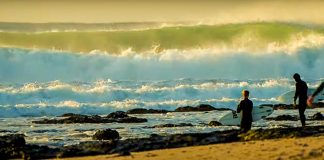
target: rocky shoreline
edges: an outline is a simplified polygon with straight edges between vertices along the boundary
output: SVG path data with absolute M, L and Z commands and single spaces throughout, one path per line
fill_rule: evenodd
M 129 114 L 165 114 L 171 112 L 197 112 L 220 111 L 231 111 L 231 109 L 225 108 L 216 108 L 210 105 L 205 104 L 201 104 L 195 107 L 190 106 L 180 107 L 174 110 L 175 111 L 161 110 L 150 109 L 138 108 L 132 109 L 125 112 L 123 111 L 118 111 L 111 113 L 104 117 L 97 115 L 84 115 L 71 113 L 67 113 L 60 116 L 56 119 L 44 119 L 36 121 L 33 121 L 33 123 L 40 124 L 59 124 L 82 123 L 143 123 L 148 121 L 144 118 L 140 118 L 129 116 Z M 286 115 L 282 115 L 277 117 L 269 117 L 265 119 L 268 120 L 281 121 L 285 120 L 292 121 L 296 121 L 300 119 L 296 116 Z M 294 108 L 290 108 L 294 105 L 278 104 L 264 104 L 260 106 L 267 106 L 275 109 L 296 109 Z M 145 128 L 156 128 L 186 126 L 193 126 L 190 124 L 182 124 L 178 125 L 170 124 L 163 124 L 159 126 L 155 126 L 147 127 Z M 318 113 L 307 119 L 310 120 L 324 120 L 324 116 Z M 209 126 L 217 126 L 221 125 L 218 121 L 209 122 Z M 324 103 L 319 103 L 315 106 L 320 107 L 324 106 Z
M 308 127 L 266 129 L 261 129 L 253 130 L 247 133 L 242 133 L 238 130 L 220 131 L 216 131 L 208 133 L 175 134 L 166 136 L 156 135 L 152 135 L 148 138 L 143 138 L 119 140 L 119 137 L 114 137 L 110 140 L 101 140 L 85 142 L 76 145 L 66 146 L 59 148 L 51 148 L 46 146 L 32 145 L 26 144 L 24 137 L 25 136 L 20 134 L 12 135 L 0 136 L 0 143 L 1 147 L 0 152 L 1 157 L 5 159 L 19 158 L 26 159 L 60 158 L 64 157 L 87 156 L 105 154 L 110 154 L 129 155 L 133 152 L 146 151 L 159 149 L 172 148 L 213 144 L 244 141 L 259 140 L 279 138 L 296 137 L 317 136 L 324 135 L 324 126 L 306 126 Z M 109 129 L 109 134 L 116 133 Z
M 110 154 L 129 155 L 133 152 L 170 148 L 213 144 L 244 141 L 258 140 L 291 137 L 300 137 L 324 135 L 324 126 L 309 126 L 302 128 L 285 128 L 263 129 L 253 130 L 247 133 L 242 133 L 238 130 L 217 131 L 206 133 L 198 133 L 174 134 L 165 136 L 154 134 L 147 138 L 138 138 L 121 140 L 118 132 L 112 129 L 100 130 L 95 133 L 92 137 L 93 141 L 82 142 L 76 145 L 60 147 L 53 147 L 27 144 L 25 140 L 25 135 L 19 134 L 9 134 L 4 136 L 0 136 L 0 157 L 4 159 L 20 158 L 25 159 L 38 159 L 62 157 L 86 156 L 104 154 Z M 130 116 L 127 114 L 164 114 L 170 112 L 203 112 L 217 110 L 223 111 L 228 109 L 217 109 L 208 105 L 200 105 L 195 107 L 185 106 L 187 107 L 180 107 L 173 111 L 145 109 L 135 109 L 125 112 L 121 111 L 113 112 L 106 116 L 90 115 L 84 115 L 69 113 L 59 116 L 54 119 L 45 119 L 38 121 L 32 123 L 43 124 L 98 123 L 146 123 L 147 119 Z M 147 126 L 142 128 L 187 127 L 192 127 L 193 125 L 189 123 L 181 123 L 179 124 L 163 124 L 152 126 Z M 283 120 L 294 121 L 298 120 L 298 116 L 282 115 L 275 117 L 269 117 L 265 120 L 278 121 Z M 309 120 L 324 120 L 322 113 L 317 113 L 307 119 Z M 222 125 L 216 121 L 212 121 L 204 125 L 215 126 Z M 272 106 L 276 109 L 284 109 L 279 107 Z
M 297 109 L 298 106 L 294 106 L 293 104 L 263 104 L 259 106 L 266 106 L 271 107 L 275 110 L 281 110 L 285 109 L 283 110 L 292 109 Z M 324 107 L 324 103 L 322 102 L 318 102 L 320 103 L 314 103 L 313 106 L 307 108 L 322 108 Z
M 118 111 L 111 113 L 106 116 L 103 117 L 98 115 L 84 115 L 71 113 L 67 113 L 57 117 L 61 117 L 57 119 L 45 119 L 37 121 L 33 121 L 33 123 L 40 124 L 59 124 L 80 123 L 115 123 L 113 122 L 120 123 L 142 123 L 147 122 L 147 119 L 134 117 L 127 115 L 130 114 L 165 114 L 169 112 L 203 112 L 216 110 L 219 111 L 231 110 L 232 109 L 224 108 L 216 108 L 210 105 L 202 104 L 195 107 L 190 106 L 180 107 L 174 110 L 175 111 L 160 110 L 148 109 L 138 108 L 129 110 L 126 112 L 122 111 Z

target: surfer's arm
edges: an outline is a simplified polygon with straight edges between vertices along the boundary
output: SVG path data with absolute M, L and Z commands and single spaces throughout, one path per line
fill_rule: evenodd
M 296 84 L 296 89 L 294 98 L 294 102 L 295 104 L 298 97 L 299 93 L 299 87 L 297 83 Z
M 314 97 L 324 89 L 324 83 L 323 81 L 320 85 L 312 95 L 312 97 Z
M 237 113 L 240 113 L 241 111 L 241 101 L 240 103 L 237 107 Z

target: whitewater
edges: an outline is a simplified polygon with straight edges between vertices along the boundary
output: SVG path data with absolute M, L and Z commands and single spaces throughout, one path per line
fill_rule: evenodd
M 13 133 L 24 133 L 27 137 L 27 141 L 31 143 L 58 145 L 67 145 L 89 140 L 96 130 L 107 128 L 106 124 L 65 124 L 45 126 L 31 123 L 31 121 L 46 118 L 53 118 L 65 113 L 69 113 L 106 115 L 112 112 L 120 110 L 125 111 L 135 108 L 160 109 L 172 110 L 184 106 L 195 106 L 201 104 L 209 104 L 217 108 L 226 108 L 235 109 L 240 99 L 242 90 L 247 88 L 251 93 L 251 99 L 255 105 L 280 103 L 279 96 L 295 89 L 295 83 L 292 78 L 293 73 L 299 72 L 310 88 L 315 88 L 324 80 L 324 27 L 300 24 L 273 22 L 256 22 L 252 23 L 211 25 L 178 23 L 174 24 L 156 23 L 94 24 L 16 24 L 0 23 L 0 134 Z M 117 129 L 123 138 L 146 137 L 153 133 L 162 134 L 201 132 L 232 129 L 236 126 L 209 127 L 204 125 L 212 120 L 217 120 L 227 112 L 194 113 L 173 113 L 162 115 L 136 115 L 150 120 L 145 124 L 109 124 L 110 128 Z M 143 129 L 144 126 L 179 122 L 193 123 L 195 127 L 184 127 L 165 129 Z M 254 127 L 262 127 L 299 126 L 298 122 L 270 122 L 262 120 L 254 123 Z M 296 110 L 290 111 L 275 111 L 272 116 L 285 114 L 298 115 Z M 307 117 L 319 111 L 323 113 L 323 109 L 312 109 L 306 111 Z M 309 125 L 317 125 L 323 123 L 315 121 Z

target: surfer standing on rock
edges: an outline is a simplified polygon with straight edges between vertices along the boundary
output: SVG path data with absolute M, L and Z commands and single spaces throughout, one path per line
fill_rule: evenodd
M 252 101 L 248 99 L 249 97 L 249 91 L 245 90 L 243 90 L 242 93 L 243 99 L 238 106 L 237 110 L 237 114 L 238 113 L 242 111 L 243 112 L 242 115 L 240 127 L 242 132 L 246 132 L 250 130 L 251 129 L 252 121 L 252 113 L 253 105 Z
M 308 87 L 305 81 L 301 80 L 300 75 L 297 73 L 296 72 L 293 76 L 296 82 L 296 89 L 294 99 L 294 104 L 296 107 L 296 102 L 297 98 L 299 99 L 298 104 L 298 108 L 301 122 L 303 127 L 305 126 L 305 122 L 306 118 L 304 113 L 306 109 L 307 104 L 307 100 L 308 96 L 307 93 Z

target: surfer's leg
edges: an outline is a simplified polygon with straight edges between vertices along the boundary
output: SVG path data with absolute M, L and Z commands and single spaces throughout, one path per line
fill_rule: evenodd
M 307 108 L 303 105 L 300 105 L 299 108 L 299 113 L 302 126 L 305 126 L 305 122 L 306 118 L 304 113 L 306 109 Z
M 251 120 L 247 125 L 246 130 L 247 128 L 247 131 L 251 130 L 252 122 Z
M 247 132 L 251 129 L 251 125 L 252 121 L 246 119 L 242 119 L 241 124 L 241 131 L 243 132 Z

